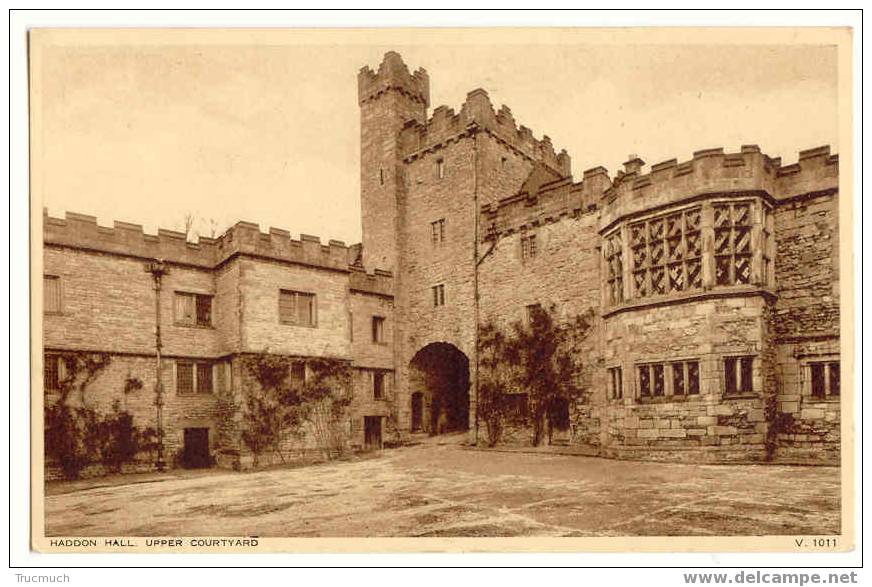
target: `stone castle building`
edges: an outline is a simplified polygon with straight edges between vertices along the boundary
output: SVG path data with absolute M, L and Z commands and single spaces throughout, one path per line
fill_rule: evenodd
M 363 243 L 351 246 L 276 229 L 239 221 L 219 237 L 187 242 L 184 234 L 165 230 L 145 235 L 141 226 L 117 222 L 110 228 L 97 225 L 96 218 L 68 212 L 63 220 L 44 215 L 45 383 L 49 397 L 63 369 L 62 353 L 72 350 L 108 351 L 114 360 L 91 384 L 92 403 L 104 410 L 119 400 L 141 425 L 153 425 L 155 374 L 155 293 L 153 276 L 143 266 L 159 258 L 167 269 L 160 291 L 165 442 L 169 452 L 207 451 L 211 457 L 240 448 L 217 397 L 244 393 L 240 357 L 265 351 L 303 359 L 326 357 L 347 361 L 354 373 L 348 432 L 353 446 L 378 448 L 385 439 L 467 428 L 473 440 L 485 434 L 476 412 L 477 324 L 522 321 L 533 304 L 549 305 L 564 319 L 588 313 L 594 321 L 581 349 L 588 401 L 567 406 L 567 424 L 554 440 L 608 457 L 722 462 L 763 460 L 772 449 L 777 460 L 837 462 L 840 437 L 838 159 L 826 146 L 800 152 L 798 164 L 785 165 L 750 144 L 731 154 L 719 148 L 696 151 L 690 161 L 665 160 L 643 171 L 644 161 L 634 156 L 614 176 L 595 166 L 573 179 L 570 156 L 516 123 L 508 107 L 494 108 L 483 90 L 472 90 L 458 112 L 442 105 L 429 112 L 429 75 L 421 68 L 411 74 L 397 53 L 390 52 L 375 71 L 365 66 L 358 74 L 361 139 L 360 176 Z M 143 382 L 141 390 L 121 391 L 132 376 Z

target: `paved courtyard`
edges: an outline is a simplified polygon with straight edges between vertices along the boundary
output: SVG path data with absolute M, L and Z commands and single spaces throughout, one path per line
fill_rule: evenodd
M 429 443 L 384 452 L 374 457 L 292 469 L 277 469 L 252 473 L 213 471 L 176 475 L 156 481 L 154 475 L 116 486 L 52 485 L 45 500 L 47 536 L 158 535 L 313 536 L 561 536 L 834 534 L 839 532 L 839 469 L 824 467 L 682 465 L 617 461 L 587 457 L 470 450 L 454 444 Z

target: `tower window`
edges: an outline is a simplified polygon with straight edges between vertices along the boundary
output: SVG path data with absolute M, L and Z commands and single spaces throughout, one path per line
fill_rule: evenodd
M 379 170 L 379 182 L 381 186 L 383 186 L 385 182 L 384 179 L 384 171 L 381 167 Z
M 436 160 L 436 167 L 437 175 L 438 179 L 443 179 L 445 176 L 445 168 L 444 159 L 440 158 Z
M 445 219 L 444 218 L 431 222 L 431 242 L 434 244 L 438 244 L 444 242 L 445 238 Z
M 432 287 L 431 290 L 432 290 L 434 307 L 444 306 L 445 302 L 444 284 L 440 284 Z
M 521 237 L 521 254 L 522 260 L 527 260 L 536 256 L 537 252 L 536 234 L 529 234 Z
M 385 341 L 384 327 L 385 325 L 385 318 L 380 316 L 372 316 L 372 342 L 379 344 L 383 344 Z

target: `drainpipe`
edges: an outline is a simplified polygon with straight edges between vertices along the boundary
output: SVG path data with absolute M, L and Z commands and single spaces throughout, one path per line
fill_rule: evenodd
M 157 447 L 157 456 L 155 465 L 157 472 L 163 472 L 166 467 L 164 459 L 164 434 L 162 418 L 163 400 L 162 371 L 162 362 L 161 311 L 160 296 L 163 276 L 168 275 L 168 270 L 162 260 L 157 259 L 145 265 L 145 271 L 151 274 L 153 278 L 155 295 L 155 349 L 156 353 L 155 376 L 155 396 Z
M 479 331 L 479 243 L 480 222 L 479 199 L 478 156 L 478 126 L 473 123 L 469 128 L 473 143 L 473 169 L 474 191 L 473 195 L 474 227 L 473 259 L 474 273 L 474 346 L 473 350 L 475 359 L 474 366 L 475 379 L 474 390 L 475 411 L 474 424 L 474 441 L 477 446 L 479 439 L 479 412 L 478 408 L 479 388 L 479 357 L 478 353 Z

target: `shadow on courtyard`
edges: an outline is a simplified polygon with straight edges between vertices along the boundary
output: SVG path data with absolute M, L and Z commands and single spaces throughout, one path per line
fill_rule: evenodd
M 46 532 L 49 536 L 80 535 L 145 535 L 332 536 L 661 536 L 838 534 L 840 525 L 839 468 L 750 465 L 691 465 L 618 461 L 588 457 L 466 450 L 456 442 L 442 440 L 383 452 L 380 457 L 250 473 L 220 471 L 172 476 L 161 480 L 80 488 L 45 496 Z

